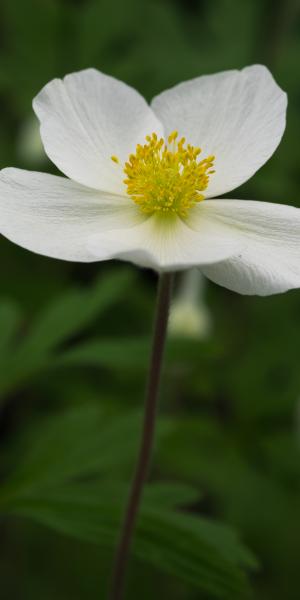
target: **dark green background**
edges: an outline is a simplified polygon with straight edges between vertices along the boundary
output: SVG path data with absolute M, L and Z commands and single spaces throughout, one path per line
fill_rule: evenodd
M 155 294 L 155 275 L 122 263 L 78 265 L 36 256 L 1 238 L 0 307 L 0 472 L 3 488 L 0 497 L 3 515 L 0 521 L 0 562 L 1 600 L 94 600 L 104 598 L 113 543 L 104 544 L 100 532 L 95 544 L 84 541 L 86 533 L 77 535 L 78 515 L 74 513 L 74 538 L 58 532 L 59 527 L 45 527 L 46 517 L 38 518 L 38 503 L 26 509 L 26 496 L 40 486 L 47 505 L 59 484 L 96 485 L 94 498 L 107 494 L 111 503 L 119 494 L 106 487 L 129 479 L 138 437 L 138 423 L 130 430 L 142 401 L 146 359 Z M 193 485 L 196 497 L 176 502 L 188 512 L 218 519 L 233 527 L 258 559 L 259 568 L 247 570 L 255 600 L 299 600 L 300 514 L 300 367 L 300 290 L 268 298 L 246 298 L 209 283 L 205 297 L 214 319 L 214 330 L 208 341 L 172 343 L 167 358 L 161 401 L 161 420 L 166 429 L 159 436 L 152 481 Z M 300 25 L 299 4 L 290 0 L 152 0 L 76 1 L 66 0 L 1 0 L 0 61 L 0 165 L 56 172 L 47 159 L 36 159 L 20 150 L 22 131 L 32 112 L 31 101 L 41 87 L 51 79 L 92 65 L 135 86 L 147 99 L 175 83 L 199 75 L 259 62 L 267 65 L 289 97 L 288 121 L 285 136 L 276 154 L 234 197 L 286 203 L 300 206 L 299 185 Z M 157 542 L 156 557 L 162 568 L 134 559 L 130 571 L 128 598 L 187 600 L 215 598 L 214 593 L 179 576 L 165 572 L 163 547 Z M 194 548 L 188 535 L 181 551 L 181 560 Z M 81 512 L 84 532 L 90 508 Z

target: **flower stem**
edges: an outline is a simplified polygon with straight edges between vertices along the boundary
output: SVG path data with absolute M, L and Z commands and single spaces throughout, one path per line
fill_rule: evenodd
M 156 311 L 153 336 L 152 349 L 146 393 L 143 426 L 140 446 L 136 468 L 130 491 L 119 543 L 116 554 L 111 591 L 110 600 L 121 600 L 123 596 L 126 571 L 135 524 L 141 500 L 144 485 L 147 477 L 151 459 L 154 437 L 158 398 L 163 356 L 166 338 L 173 277 L 172 273 L 164 273 L 160 275 L 158 286 Z

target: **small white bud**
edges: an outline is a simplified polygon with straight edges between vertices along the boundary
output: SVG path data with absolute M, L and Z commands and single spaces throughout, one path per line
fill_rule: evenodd
M 212 321 L 211 314 L 203 299 L 204 278 L 198 269 L 190 269 L 183 274 L 180 288 L 177 295 L 174 300 L 171 309 L 169 324 L 169 332 L 172 337 L 181 337 L 199 339 L 205 339 L 211 334 L 212 328 Z
M 20 159 L 27 165 L 41 164 L 46 161 L 47 158 L 43 146 L 40 135 L 39 123 L 36 117 L 31 116 L 25 119 L 20 128 L 17 143 L 17 152 Z

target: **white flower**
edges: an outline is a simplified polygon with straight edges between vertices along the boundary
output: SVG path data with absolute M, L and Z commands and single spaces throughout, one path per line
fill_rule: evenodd
M 159 270 L 181 269 L 197 265 L 206 276 L 218 283 L 241 293 L 267 295 L 300 286 L 300 210 L 294 207 L 253 201 L 215 199 L 249 179 L 271 156 L 279 143 L 285 127 L 286 97 L 265 67 L 257 65 L 239 71 L 228 71 L 182 83 L 154 98 L 150 107 L 134 89 L 93 69 L 69 75 L 63 80 L 56 79 L 45 86 L 32 103 L 41 124 L 41 136 L 47 155 L 68 178 L 10 168 L 2 170 L 0 177 L 0 232 L 16 243 L 35 252 L 61 259 L 86 262 L 118 258 Z
M 169 333 L 175 337 L 182 337 L 200 339 L 204 339 L 211 333 L 212 325 L 211 313 L 205 303 L 203 295 L 204 279 L 199 269 L 189 269 L 184 272 L 182 276 L 181 286 L 171 306 L 169 325 Z

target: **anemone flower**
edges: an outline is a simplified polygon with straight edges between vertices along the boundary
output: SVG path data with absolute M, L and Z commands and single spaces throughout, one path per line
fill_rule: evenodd
M 12 241 L 34 252 L 60 259 L 83 262 L 101 261 L 116 258 L 158 271 L 160 275 L 141 444 L 117 550 L 110 599 L 119 600 L 123 597 L 126 567 L 139 505 L 151 458 L 160 378 L 171 294 L 172 271 L 196 267 L 211 280 L 240 293 L 266 295 L 300 287 L 300 210 L 295 207 L 255 201 L 220 199 L 220 195 L 228 193 L 249 179 L 272 156 L 285 130 L 286 95 L 277 85 L 266 67 L 255 65 L 239 71 L 228 71 L 184 82 L 156 96 L 150 105 L 131 87 L 93 69 L 69 75 L 62 80 L 56 79 L 47 84 L 34 100 L 33 107 L 40 121 L 41 138 L 47 155 L 67 177 L 63 177 L 11 168 L 3 169 L 0 176 L 0 232 Z
M 41 125 L 41 136 L 46 154 L 68 178 L 11 168 L 2 169 L 0 180 L 0 231 L 12 241 L 32 251 L 60 259 L 83 262 L 122 259 L 163 272 L 198 266 L 206 276 L 219 284 L 241 293 L 265 295 L 284 291 L 300 286 L 300 210 L 294 207 L 262 202 L 217 198 L 248 180 L 271 156 L 279 143 L 285 128 L 286 95 L 279 87 L 266 67 L 256 64 L 239 71 L 234 70 L 201 77 L 180 84 L 156 96 L 149 106 L 139 93 L 124 83 L 91 68 L 47 83 L 32 103 Z

